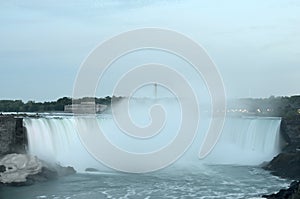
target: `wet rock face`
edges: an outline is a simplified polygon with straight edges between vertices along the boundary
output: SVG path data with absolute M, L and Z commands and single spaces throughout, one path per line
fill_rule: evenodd
M 282 120 L 281 127 L 281 133 L 287 143 L 287 144 L 284 149 L 283 147 L 283 152 L 274 157 L 272 161 L 268 163 L 268 165 L 264 167 L 265 169 L 269 170 L 273 174 L 280 177 L 287 178 L 295 180 L 300 180 L 300 150 L 299 152 L 300 144 L 300 120 L 295 119 L 285 120 L 287 119 Z
M 6 167 L 4 165 L 0 165 L 0 173 L 6 172 L 4 171 L 6 171 Z M 1 175 L 2 174 L 0 174 L 0 175 Z
M 4 184 L 16 182 L 26 182 L 26 178 L 30 175 L 34 175 L 40 173 L 42 169 L 42 162 L 40 161 L 35 157 L 23 154 L 9 154 L 0 160 L 0 165 L 2 165 L 2 170 L 5 170 L 4 171 L 0 173 L 0 182 L 4 183 Z
M 27 144 L 26 133 L 25 129 L 23 126 L 23 119 L 21 118 L 14 118 L 14 116 L 8 115 L 0 115 L 0 157 L 7 154 L 16 152 L 19 153 L 24 153 Z
M 13 142 L 14 138 L 14 134 L 16 123 L 15 119 L 12 117 L 7 117 L 1 116 L 0 119 L 0 155 L 2 155 L 10 152 L 11 150 L 11 146 Z
M 44 162 L 33 156 L 28 155 L 24 154 L 9 154 L 0 159 L 0 185 L 20 186 L 31 185 L 40 182 L 51 180 L 61 176 L 71 175 L 77 172 L 71 167 L 64 167 L 57 165 L 50 165 Z
M 263 167 L 267 170 L 271 171 L 271 173 L 275 175 L 280 177 L 285 178 L 296 180 L 300 180 L 300 149 L 299 151 L 300 145 L 300 121 L 296 118 L 292 119 L 288 119 L 290 120 L 284 119 L 282 120 L 281 127 L 280 131 L 282 136 L 286 142 L 286 144 L 282 152 L 275 157 L 274 156 L 273 160 Z
M 286 147 L 283 148 L 283 152 L 294 152 L 298 150 L 296 149 L 300 149 L 300 120 L 299 120 L 295 118 L 294 120 L 289 120 L 283 119 L 281 125 L 282 123 L 281 127 L 280 132 L 281 130 L 281 134 L 286 142 L 287 142 Z
M 262 196 L 263 198 L 272 199 L 300 199 L 300 181 L 293 181 L 288 189 L 282 189 L 277 193 L 268 195 L 264 195 Z
M 265 168 L 266 169 L 271 171 L 271 173 L 277 176 L 285 178 L 300 180 L 300 152 L 295 152 L 293 153 L 282 153 L 275 157 Z

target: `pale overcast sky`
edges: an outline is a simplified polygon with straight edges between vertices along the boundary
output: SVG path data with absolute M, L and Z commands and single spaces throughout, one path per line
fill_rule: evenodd
M 46 0 L 42 1 L 36 0 L 0 1 L 0 99 L 15 99 L 43 101 L 56 99 L 63 96 L 72 96 L 73 84 L 81 63 L 91 50 L 101 42 L 119 33 L 137 28 L 150 27 L 168 28 L 185 34 L 203 46 L 216 64 L 223 78 L 228 97 L 263 97 L 300 94 L 300 0 L 249 0 L 245 1 L 235 0 L 222 1 L 218 0 L 203 1 L 199 0 L 165 0 L 161 1 L 157 0 L 82 0 L 72 1 Z M 109 94 L 104 91 L 98 95 Z

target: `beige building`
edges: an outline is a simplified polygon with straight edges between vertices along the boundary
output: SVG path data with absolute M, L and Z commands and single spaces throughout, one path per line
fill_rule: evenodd
M 100 113 L 106 110 L 107 109 L 107 105 L 99 104 L 95 104 L 95 102 L 82 102 L 79 104 L 66 105 L 64 108 L 64 111 L 67 112 L 71 113 L 86 114 Z

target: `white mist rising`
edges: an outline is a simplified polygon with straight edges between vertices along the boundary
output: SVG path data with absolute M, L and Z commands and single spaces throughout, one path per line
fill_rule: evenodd
M 203 159 L 198 158 L 199 151 L 209 124 L 210 118 L 205 118 L 200 120 L 200 124 L 197 135 L 192 145 L 188 150 L 173 166 L 187 166 L 191 165 L 212 164 L 251 165 L 258 165 L 265 161 L 271 160 L 279 151 L 279 130 L 281 118 L 268 118 L 250 117 L 246 118 L 240 117 L 227 117 L 221 136 L 215 147 L 207 157 Z M 106 171 L 110 170 L 97 161 L 87 151 L 80 140 L 75 125 L 79 125 L 87 131 L 93 131 L 97 132 L 96 126 L 92 125 L 93 123 L 89 117 L 76 118 L 68 116 L 64 116 L 60 118 L 53 117 L 31 118 L 25 118 L 24 123 L 28 134 L 29 148 L 29 152 L 47 161 L 59 163 L 65 166 L 73 166 L 78 172 L 84 172 L 86 168 L 95 168 L 101 171 Z M 171 142 L 177 134 L 177 130 L 180 123 L 180 117 L 173 113 L 179 113 L 173 103 L 164 103 L 164 107 L 168 113 L 168 109 L 173 111 L 167 115 L 165 124 L 161 132 L 150 139 L 135 139 L 123 133 L 115 124 L 110 114 L 102 114 L 97 117 L 97 121 L 105 133 L 106 138 L 119 147 L 127 151 L 135 153 L 147 153 L 160 148 Z M 143 116 L 147 115 L 147 110 L 142 108 L 150 102 L 144 102 L 136 102 L 133 107 L 132 114 L 133 118 L 138 118 L 143 125 L 147 124 L 149 120 Z

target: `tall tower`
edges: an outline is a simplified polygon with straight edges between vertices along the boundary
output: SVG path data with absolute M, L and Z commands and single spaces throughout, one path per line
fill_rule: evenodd
M 154 96 L 156 100 L 157 98 L 157 83 L 154 83 Z

